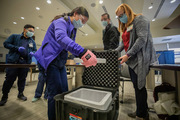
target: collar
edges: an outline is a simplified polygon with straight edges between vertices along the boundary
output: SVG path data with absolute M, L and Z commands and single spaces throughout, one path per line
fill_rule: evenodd
M 71 22 L 70 16 L 68 16 L 68 21 L 67 21 L 69 25 L 69 29 L 70 31 L 75 30 L 76 31 L 77 30 Z
M 106 26 L 105 30 L 109 30 L 107 29 L 111 28 L 111 24 L 110 23 Z

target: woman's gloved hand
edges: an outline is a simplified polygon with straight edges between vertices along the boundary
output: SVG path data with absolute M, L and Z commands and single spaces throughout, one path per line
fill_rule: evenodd
M 19 47 L 18 50 L 21 54 L 22 53 L 25 51 L 25 48 L 23 47 Z
M 82 64 L 86 66 L 84 67 L 96 66 L 97 62 L 96 56 L 89 50 L 86 50 L 85 48 L 84 52 L 80 55 L 80 57 L 83 61 L 83 63 Z
M 34 56 L 34 54 L 35 53 L 31 52 L 29 54 L 30 57 Z

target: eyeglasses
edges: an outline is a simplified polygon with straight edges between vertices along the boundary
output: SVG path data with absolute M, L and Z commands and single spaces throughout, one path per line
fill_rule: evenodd
M 101 20 L 101 21 L 105 21 L 109 18 L 104 18 L 102 19 Z
M 27 30 L 30 32 L 36 33 L 34 32 L 36 31 L 26 29 Z
M 85 18 L 80 14 L 79 16 L 81 17 L 83 25 L 86 25 L 84 24 L 85 22 Z
M 116 16 L 116 19 L 120 18 L 126 13 L 122 13 L 124 14 L 120 14 L 119 16 Z

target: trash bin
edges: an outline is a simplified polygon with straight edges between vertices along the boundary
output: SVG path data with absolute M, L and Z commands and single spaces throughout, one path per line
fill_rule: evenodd
M 157 51 L 156 54 L 159 54 L 158 60 L 159 62 L 159 64 L 175 64 L 175 62 L 174 51 L 172 50 L 168 51 Z

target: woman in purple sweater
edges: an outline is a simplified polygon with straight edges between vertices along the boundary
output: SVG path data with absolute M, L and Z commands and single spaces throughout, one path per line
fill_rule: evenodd
M 75 42 L 76 33 L 77 29 L 81 27 L 88 21 L 89 17 L 89 15 L 87 11 L 84 7 L 78 7 L 74 9 L 69 13 L 65 13 L 61 15 L 56 16 L 51 22 L 52 22 L 49 27 L 45 35 L 42 45 L 34 55 L 37 60 L 45 70 L 47 77 L 48 99 L 48 116 L 49 120 L 55 120 L 55 102 L 53 98 L 55 95 L 68 91 L 67 77 L 65 65 L 68 55 L 68 51 L 72 53 L 72 54 L 81 58 L 85 67 L 94 66 L 97 64 L 97 60 L 95 55 L 90 51 L 85 49 Z

